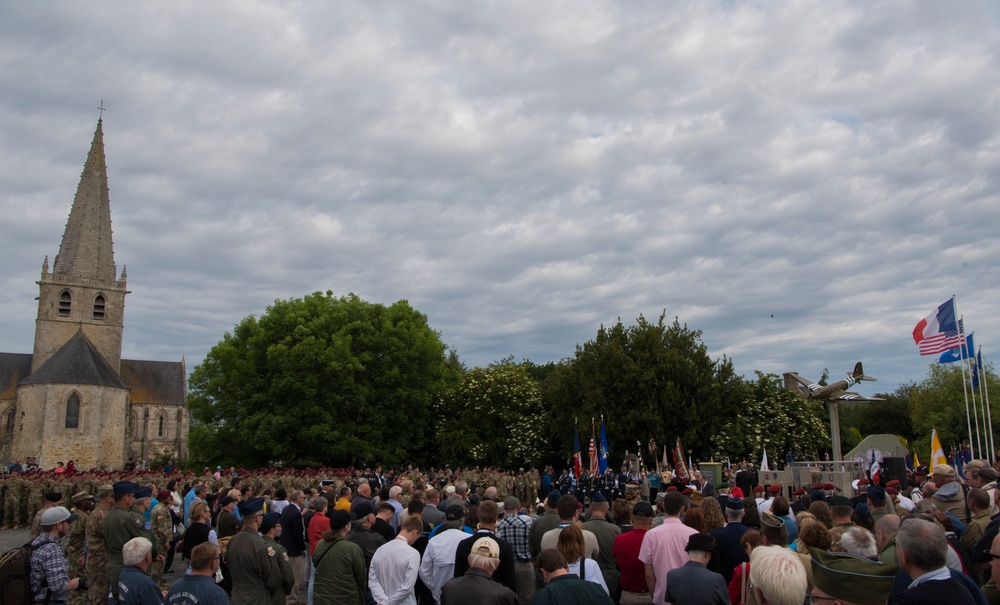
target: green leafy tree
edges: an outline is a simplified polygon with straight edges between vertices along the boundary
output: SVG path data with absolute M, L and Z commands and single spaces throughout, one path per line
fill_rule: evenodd
M 364 301 L 353 294 L 336 299 L 329 291 L 276 302 L 260 317 L 247 316 L 213 348 L 191 375 L 189 405 L 194 421 L 189 436 L 194 460 L 227 464 L 259 465 L 274 461 L 342 465 L 365 462 L 397 463 L 429 461 L 433 454 L 434 400 L 459 377 L 459 364 L 427 322 L 427 318 L 402 300 L 389 306 Z
M 927 377 L 911 389 L 911 418 L 916 439 L 913 444 L 923 462 L 929 452 L 930 436 L 933 428 L 937 430 L 942 444 L 947 453 L 951 446 L 957 446 L 969 442 L 969 422 L 967 418 L 960 362 L 947 364 L 930 364 Z M 1000 392 L 1000 385 L 991 367 L 986 367 L 983 372 L 989 391 L 993 393 Z M 971 396 L 969 400 L 973 446 L 976 441 L 976 419 L 971 408 L 972 402 Z M 978 391 L 976 397 L 976 411 L 982 412 Z M 984 437 L 983 420 L 979 417 L 980 435 Z M 993 410 L 991 405 L 990 413 L 995 420 L 999 410 Z M 967 374 L 965 381 L 968 390 L 970 380 Z
M 497 465 L 511 469 L 538 460 L 547 439 L 545 415 L 541 406 L 541 392 L 538 384 L 530 375 L 532 368 L 513 363 L 510 358 L 483 368 L 475 368 L 462 376 L 461 382 L 447 393 L 440 402 L 437 435 L 443 460 L 458 464 Z
M 830 447 L 830 439 L 827 425 L 825 403 L 804 399 L 784 388 L 782 379 L 776 375 L 757 372 L 757 382 L 751 383 L 747 398 L 736 413 L 725 420 L 712 439 L 714 456 L 718 459 L 747 460 L 759 463 L 764 447 L 769 451 L 769 461 L 783 460 L 786 452 L 790 449 L 798 460 L 807 455 L 811 456 Z
M 601 326 L 594 340 L 577 346 L 575 357 L 563 362 L 553 369 L 544 385 L 543 396 L 552 418 L 551 435 L 562 460 L 572 448 L 574 423 L 580 421 L 582 448 L 589 442 L 589 420 L 604 415 L 610 447 L 611 466 L 617 466 L 627 450 L 635 453 L 639 448 L 648 462 L 646 446 L 651 439 L 671 447 L 678 436 L 696 458 L 710 455 L 712 437 L 720 419 L 733 412 L 744 399 L 745 386 L 727 358 L 715 362 L 709 358 L 699 330 L 691 330 L 676 319 L 666 324 L 664 312 L 654 324 L 640 316 L 634 325 L 626 326 L 620 321 L 609 327 Z

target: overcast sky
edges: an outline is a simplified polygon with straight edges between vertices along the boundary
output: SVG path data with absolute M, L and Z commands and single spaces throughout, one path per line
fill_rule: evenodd
M 925 377 L 929 358 L 919 356 L 910 334 L 916 322 L 952 295 L 989 358 L 1000 348 L 1000 266 L 1000 4 L 993 2 L 497 2 L 229 2 L 2 2 L 0 15 L 0 351 L 31 352 L 41 261 L 56 254 L 103 100 L 116 264 L 129 267 L 124 355 L 135 359 L 188 360 L 189 371 L 244 316 L 261 313 L 272 301 L 327 289 L 381 303 L 409 299 L 470 368 L 513 356 L 541 363 L 569 357 L 604 324 L 666 314 L 700 331 L 712 357 L 730 356 L 740 373 L 796 371 L 815 379 L 825 367 L 837 378 L 859 361 L 880 381 L 860 388 L 866 395 Z

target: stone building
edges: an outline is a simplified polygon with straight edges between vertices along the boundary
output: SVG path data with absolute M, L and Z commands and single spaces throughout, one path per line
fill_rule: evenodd
M 45 470 L 72 459 L 78 469 L 122 467 L 128 457 L 148 459 L 165 454 L 178 460 L 186 458 L 189 417 L 186 402 L 186 363 L 121 359 L 127 270 L 118 275 L 114 261 L 110 209 L 102 125 L 99 119 L 59 250 L 50 270 L 48 256 L 42 264 L 33 354 L 0 353 L 0 459 L 8 462 L 34 456 Z

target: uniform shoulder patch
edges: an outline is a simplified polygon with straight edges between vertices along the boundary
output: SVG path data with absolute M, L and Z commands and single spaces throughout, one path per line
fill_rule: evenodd
M 145 523 L 143 518 L 139 517 L 133 517 L 132 519 L 133 521 L 138 527 L 143 528 L 143 527 Z
M 286 553 L 288 552 L 283 552 L 282 554 L 285 561 L 289 561 L 289 555 Z
M 267 548 L 267 554 L 272 557 L 275 555 L 275 551 L 274 551 L 273 547 L 269 546 Z

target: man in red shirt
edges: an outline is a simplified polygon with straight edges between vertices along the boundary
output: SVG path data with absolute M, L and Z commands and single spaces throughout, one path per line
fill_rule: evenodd
M 616 561 L 620 572 L 619 584 L 621 589 L 620 605 L 646 605 L 652 603 L 652 596 L 646 583 L 644 563 L 638 559 L 643 539 L 647 531 L 651 528 L 654 511 L 650 504 L 643 502 L 638 502 L 634 507 L 632 513 L 633 529 L 621 534 L 614 539 L 612 554 Z

